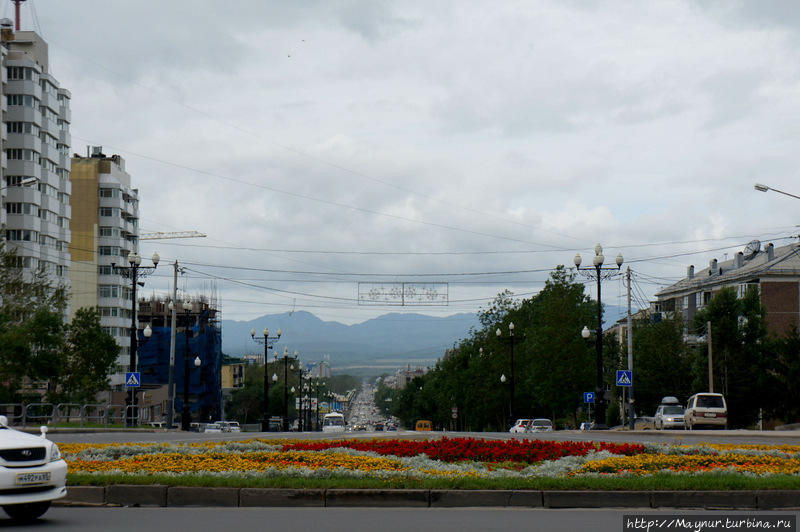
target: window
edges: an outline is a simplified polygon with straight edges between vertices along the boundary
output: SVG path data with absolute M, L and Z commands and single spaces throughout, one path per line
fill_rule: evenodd
M 40 157 L 39 153 L 29 149 L 7 149 L 7 158 L 10 160 L 22 160 L 31 161 L 40 164 Z
M 39 100 L 30 95 L 14 94 L 7 94 L 7 102 L 8 106 L 22 106 L 29 107 L 35 109 L 39 109 L 40 105 Z
M 759 282 L 755 281 L 755 282 L 742 283 L 738 285 L 737 290 L 737 299 L 743 299 L 749 289 L 754 289 L 758 292 L 760 291 L 760 287 Z
M 99 212 L 100 210 L 99 215 L 102 217 L 118 217 L 119 215 L 119 209 L 117 208 L 105 207 L 100 207 Z
M 35 69 L 28 67 L 11 66 L 7 68 L 8 80 L 26 80 L 35 81 L 37 84 L 39 81 L 39 73 Z
M 119 297 L 119 286 L 115 285 L 98 285 L 98 297 Z
M 117 317 L 119 308 L 115 307 L 99 307 L 98 309 L 100 316 L 105 317 Z
M 9 122 L 5 124 L 8 133 L 24 134 L 28 134 L 39 135 L 40 131 L 39 127 L 35 124 L 30 122 Z
M 6 239 L 10 241 L 29 241 L 38 242 L 39 237 L 39 233 L 37 231 L 27 230 L 13 229 L 6 231 Z
M 119 228 L 115 227 L 101 226 L 99 229 L 99 236 L 104 237 L 120 237 L 120 232 Z
M 119 247 L 115 246 L 98 246 L 98 254 L 102 256 L 119 256 L 120 252 Z
M 99 196 L 103 198 L 119 198 L 119 189 L 113 188 L 99 188 Z
M 113 274 L 113 270 L 111 266 L 109 265 L 101 265 L 99 266 L 98 267 L 98 274 L 101 275 L 111 275 Z

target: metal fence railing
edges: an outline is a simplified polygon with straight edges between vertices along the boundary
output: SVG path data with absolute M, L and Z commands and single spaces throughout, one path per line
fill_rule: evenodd
M 119 404 L 104 404 L 100 403 L 92 404 L 66 403 L 55 404 L 51 403 L 0 403 L 0 415 L 5 416 L 8 421 L 9 425 L 48 425 L 54 427 L 76 424 L 83 428 L 86 424 L 107 426 L 117 424 L 132 424 L 137 426 L 150 420 L 149 412 L 139 406 Z

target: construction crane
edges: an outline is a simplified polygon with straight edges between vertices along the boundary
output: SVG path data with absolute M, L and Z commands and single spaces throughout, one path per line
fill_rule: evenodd
M 183 231 L 179 232 L 144 232 L 139 235 L 139 240 L 156 240 L 182 238 L 203 238 L 207 236 L 206 234 L 195 231 Z

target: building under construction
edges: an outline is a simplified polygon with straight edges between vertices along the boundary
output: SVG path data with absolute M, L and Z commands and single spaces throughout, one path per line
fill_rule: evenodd
M 181 302 L 176 313 L 174 374 L 175 390 L 175 412 L 181 412 L 186 380 L 185 368 L 187 359 L 189 372 L 188 378 L 189 404 L 193 420 L 201 422 L 213 421 L 221 418 L 222 410 L 221 399 L 221 331 L 216 297 L 201 296 L 192 301 L 191 310 L 185 310 Z M 169 381 L 171 322 L 171 312 L 166 298 L 153 296 L 148 299 L 139 299 L 138 306 L 139 338 L 137 367 L 141 374 L 142 387 L 151 389 L 165 387 Z M 152 330 L 151 338 L 145 338 L 141 332 L 148 324 Z M 164 404 L 157 410 L 166 413 L 168 405 Z M 159 416 L 155 409 L 150 418 L 154 420 Z M 200 361 L 200 367 L 194 365 L 197 357 Z

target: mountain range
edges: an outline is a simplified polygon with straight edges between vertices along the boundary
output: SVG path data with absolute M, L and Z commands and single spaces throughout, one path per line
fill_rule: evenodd
M 446 349 L 469 334 L 470 327 L 478 327 L 479 323 L 476 314 L 463 313 L 445 317 L 436 317 L 419 314 L 389 313 L 357 324 L 347 325 L 333 321 L 324 321 L 307 311 L 298 311 L 262 316 L 250 321 L 222 320 L 222 350 L 229 356 L 237 357 L 246 354 L 261 353 L 264 347 L 254 342 L 250 335 L 250 330 L 255 329 L 257 337 L 263 337 L 263 327 L 268 327 L 272 337 L 280 327 L 283 336 L 273 345 L 280 355 L 286 346 L 292 354 L 296 349 L 303 360 L 312 362 L 321 360 L 324 355 L 329 355 L 332 369 L 336 372 L 364 373 L 357 369 L 388 370 L 408 366 L 429 366 L 444 355 Z
M 357 324 L 348 325 L 333 321 L 324 321 L 306 310 L 261 316 L 251 321 L 222 320 L 222 351 L 232 357 L 263 353 L 263 347 L 251 338 L 250 330 L 255 329 L 257 337 L 263 337 L 263 328 L 268 327 L 272 337 L 280 327 L 282 335 L 272 348 L 281 354 L 286 346 L 290 353 L 299 352 L 302 361 L 317 362 L 329 355 L 332 370 L 337 373 L 365 374 L 378 373 L 408 366 L 430 366 L 443 356 L 446 350 L 468 335 L 470 328 L 480 326 L 477 316 L 471 313 L 462 313 L 444 317 L 437 317 L 420 314 L 389 313 Z M 609 305 L 604 310 L 604 325 L 608 327 L 625 312 L 623 308 Z

